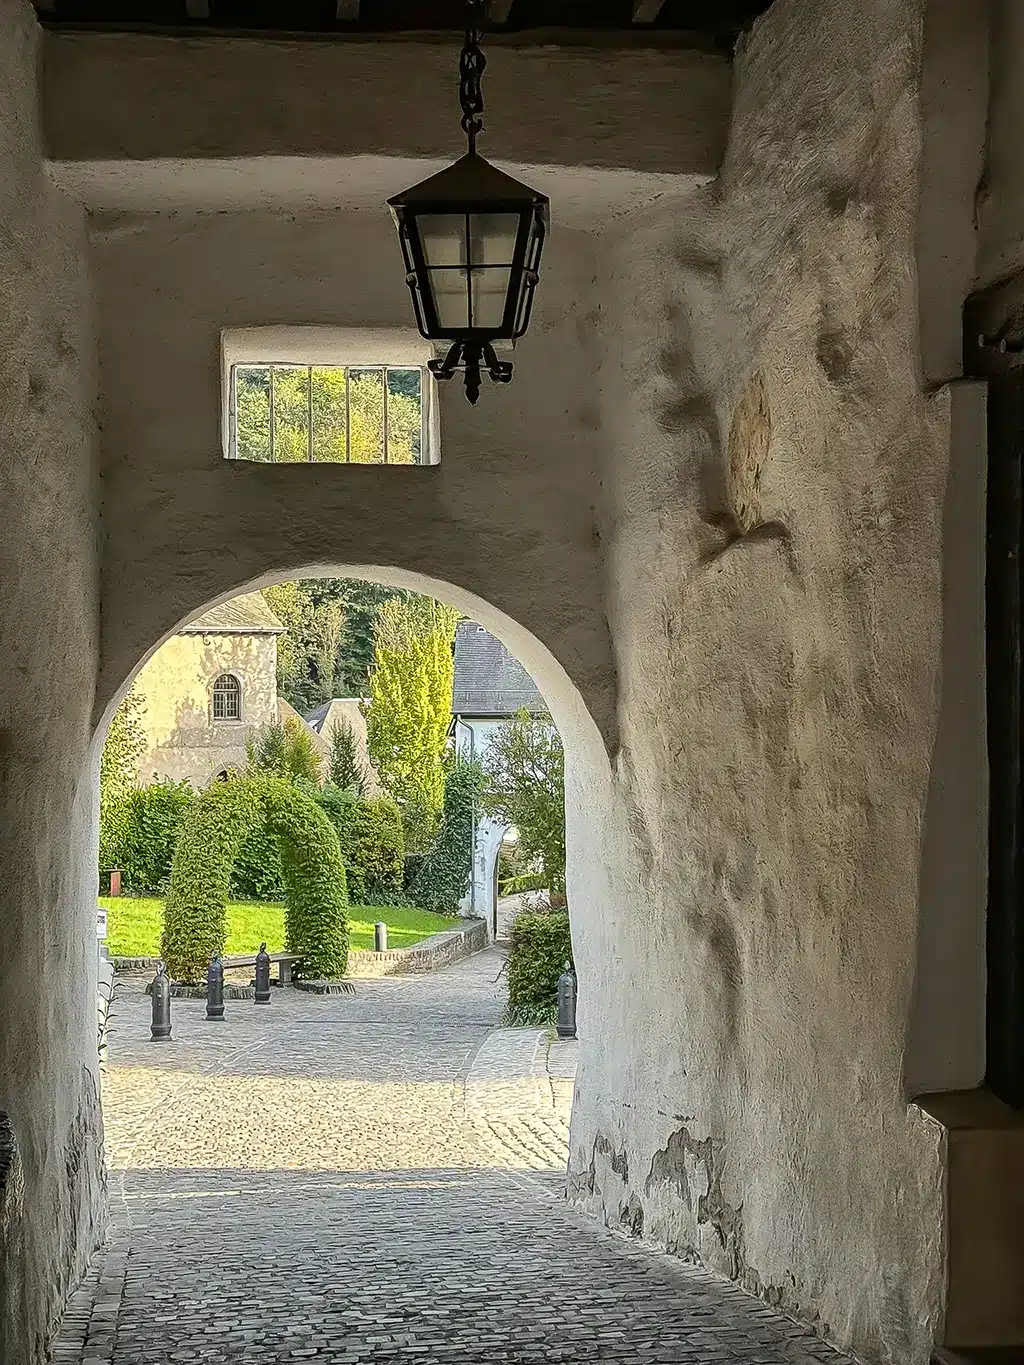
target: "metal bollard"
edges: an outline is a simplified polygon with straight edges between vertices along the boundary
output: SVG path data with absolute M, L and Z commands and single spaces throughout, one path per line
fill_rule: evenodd
M 207 1020 L 222 1022 L 224 1018 L 224 983 L 223 968 L 219 955 L 215 955 L 209 964 L 207 976 L 207 997 L 206 1016 Z
M 266 950 L 266 942 L 261 942 L 259 953 L 257 954 L 255 968 L 255 1003 L 269 1003 L 271 999 L 270 978 L 270 957 Z
M 577 989 L 575 975 L 568 961 L 565 961 L 565 968 L 557 983 L 557 1018 L 556 1031 L 559 1038 L 567 1039 L 576 1038 L 576 1009 Z
M 167 1041 L 171 1039 L 171 1007 L 170 982 L 167 976 L 164 964 L 160 962 L 151 987 L 152 1006 L 151 1041 Z
M 375 922 L 375 952 L 382 953 L 388 951 L 387 930 L 387 924 L 384 922 Z

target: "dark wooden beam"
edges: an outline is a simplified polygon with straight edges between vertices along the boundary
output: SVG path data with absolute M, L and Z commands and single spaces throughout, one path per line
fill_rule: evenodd
M 504 25 L 508 23 L 515 0 L 489 0 L 488 7 L 488 21 L 494 25 Z
M 360 16 L 360 0 L 337 0 L 336 7 L 336 16 L 339 22 L 357 23 Z
M 664 0 L 634 0 L 633 11 L 633 23 L 638 24 L 653 24 L 657 19 L 664 5 Z
M 209 0 L 186 0 L 186 8 L 189 18 L 196 19 L 209 19 L 210 15 L 209 4 Z

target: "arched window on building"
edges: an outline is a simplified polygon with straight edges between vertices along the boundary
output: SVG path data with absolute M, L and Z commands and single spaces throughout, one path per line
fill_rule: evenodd
M 241 720 L 241 686 L 239 680 L 231 674 L 223 674 L 217 677 L 213 687 L 213 720 Z

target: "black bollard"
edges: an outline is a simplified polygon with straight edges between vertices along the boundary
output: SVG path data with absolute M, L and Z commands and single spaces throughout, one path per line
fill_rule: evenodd
M 160 962 L 151 987 L 152 1007 L 151 1041 L 167 1041 L 171 1039 L 171 1007 L 170 984 L 163 962 Z
M 568 961 L 565 961 L 565 969 L 557 983 L 557 1020 L 556 1029 L 558 1037 L 567 1039 L 576 1038 L 576 1001 L 577 991 L 575 975 Z
M 206 1016 L 207 1020 L 222 1022 L 224 1018 L 224 985 L 223 968 L 219 954 L 213 957 L 209 965 L 207 976 L 207 997 Z
M 270 957 L 266 950 L 266 942 L 261 942 L 259 953 L 257 954 L 255 968 L 255 1003 L 269 1003 L 271 999 L 270 978 Z
M 388 951 L 387 932 L 387 924 L 384 922 L 375 922 L 375 951 L 379 953 Z

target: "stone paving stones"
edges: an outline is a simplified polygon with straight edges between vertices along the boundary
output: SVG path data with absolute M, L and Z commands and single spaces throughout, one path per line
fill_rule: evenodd
M 148 1002 L 136 989 L 120 997 L 104 1091 L 113 1214 L 111 1236 L 70 1308 L 53 1358 L 64 1365 L 227 1365 L 315 1361 L 327 1365 L 531 1365 L 535 1362 L 636 1362 L 640 1365 L 803 1365 L 840 1358 L 805 1331 L 714 1277 L 608 1232 L 561 1200 L 577 1046 L 535 1030 L 498 1030 L 500 956 L 490 951 L 430 976 L 366 981 L 354 997 L 275 992 L 270 1009 L 229 1001 L 226 1025 L 207 1025 L 201 1001 L 174 1001 L 174 1043 L 148 1044 Z

